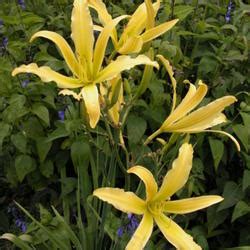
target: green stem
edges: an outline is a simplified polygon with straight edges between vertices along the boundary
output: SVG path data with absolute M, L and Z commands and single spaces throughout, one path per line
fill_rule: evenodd
M 153 133 L 153 134 L 148 137 L 144 143 L 145 146 L 157 136 L 161 133 L 163 132 L 161 131 L 163 130 L 159 129 L 158 130 Z

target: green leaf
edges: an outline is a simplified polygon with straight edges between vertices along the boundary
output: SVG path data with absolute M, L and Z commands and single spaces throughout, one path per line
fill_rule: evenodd
M 245 126 L 241 124 L 237 124 L 232 127 L 232 128 L 237 137 L 238 137 L 243 145 L 248 152 L 249 142 L 248 144 L 249 133 L 248 128 L 249 124 L 246 126 Z
M 33 113 L 39 117 L 47 126 L 50 126 L 50 122 L 49 113 L 48 109 L 43 105 L 37 103 L 32 106 L 32 113 Z
M 246 203 L 243 201 L 239 201 L 236 205 L 234 209 L 232 217 L 231 222 L 233 222 L 237 219 L 249 213 L 250 213 L 250 206 Z
M 129 143 L 134 144 L 138 144 L 145 132 L 147 127 L 147 125 L 146 121 L 142 118 L 133 114 L 130 114 L 127 121 L 127 131 Z
M 243 176 L 242 186 L 242 190 L 245 191 L 250 185 L 250 170 L 245 170 Z
M 47 140 L 48 142 L 51 141 L 61 138 L 66 137 L 70 135 L 70 132 L 66 130 L 63 124 L 61 126 L 57 126 L 59 127 L 51 133 L 48 137 Z
M 42 162 L 39 166 L 41 172 L 43 176 L 45 176 L 47 178 L 51 177 L 53 174 L 54 170 L 54 166 L 52 161 L 51 160 L 47 160 L 47 161 Z
M 0 152 L 2 152 L 2 146 L 4 138 L 8 136 L 9 135 L 11 130 L 11 126 L 3 122 L 0 122 Z
M 28 155 L 19 155 L 15 160 L 15 167 L 17 175 L 18 178 L 20 182 L 22 182 L 26 175 L 30 173 L 36 169 L 36 165 L 34 159 L 32 158 Z
M 222 248 L 219 250 L 250 250 L 250 246 L 240 246 L 240 247 L 226 248 Z
M 11 140 L 12 142 L 19 151 L 24 154 L 26 153 L 27 142 L 27 138 L 23 135 L 24 134 L 20 132 L 11 136 Z
M 38 138 L 36 141 L 36 146 L 40 162 L 43 162 L 45 160 L 48 153 L 51 148 L 52 144 L 52 142 L 47 139 L 48 138 L 43 138 Z
M 220 204 L 217 211 L 220 211 L 228 208 L 233 206 L 239 201 L 243 198 L 244 195 L 240 187 L 235 182 L 229 181 L 225 183 L 225 185 L 222 196 L 224 199 Z
M 184 19 L 194 11 L 194 7 L 193 7 L 189 5 L 176 5 L 174 8 L 174 14 L 178 19 L 182 20 Z
M 223 155 L 224 151 L 224 145 L 222 141 L 217 139 L 213 139 L 212 137 L 209 137 L 209 141 L 210 147 L 212 154 L 213 157 L 215 170 L 217 171 L 218 167 Z

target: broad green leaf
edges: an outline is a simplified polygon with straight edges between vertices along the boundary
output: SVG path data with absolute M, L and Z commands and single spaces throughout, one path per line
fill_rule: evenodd
M 245 191 L 250 185 L 250 170 L 245 170 L 243 176 L 242 186 L 242 190 Z
M 26 175 L 32 172 L 36 169 L 36 164 L 33 158 L 32 158 L 28 155 L 19 155 L 15 160 L 15 167 L 17 176 L 20 182 L 22 182 Z
M 233 222 L 237 219 L 249 213 L 250 213 L 250 206 L 246 203 L 243 201 L 239 201 L 236 205 L 234 209 L 232 217 L 231 222 Z
M 243 193 L 240 186 L 238 186 L 235 182 L 229 181 L 225 183 L 225 185 L 222 196 L 224 199 L 220 204 L 217 210 L 218 211 L 220 211 L 228 208 L 233 206 L 239 201 L 242 199 L 244 194 Z
M 43 162 L 39 165 L 39 167 L 41 172 L 43 176 L 45 176 L 47 178 L 51 177 L 53 174 L 54 170 L 54 166 L 52 161 L 51 160 L 47 160 Z
M 63 197 L 67 195 L 73 191 L 76 190 L 77 184 L 77 179 L 72 177 L 68 177 L 60 179 L 61 182 L 63 187 L 62 190 L 61 196 Z
M 32 106 L 32 113 L 33 113 L 39 117 L 47 126 L 50 126 L 50 122 L 49 113 L 48 109 L 43 105 L 37 103 Z
M 40 162 L 43 162 L 45 160 L 48 153 L 51 148 L 52 144 L 53 143 L 46 138 L 42 137 L 41 138 L 37 138 L 36 143 L 37 152 L 39 157 Z
M 2 146 L 4 138 L 8 136 L 10 134 L 11 126 L 3 122 L 0 122 L 0 153 L 2 150 Z
M 174 13 L 177 18 L 181 20 L 183 20 L 184 19 L 194 11 L 194 7 L 193 7 L 190 5 L 176 5 L 174 8 Z
M 61 138 L 66 137 L 70 135 L 70 132 L 65 129 L 64 125 L 60 126 L 57 126 L 59 127 L 55 130 L 49 135 L 47 140 L 48 142 L 51 141 Z
M 139 143 L 146 130 L 147 126 L 147 125 L 146 121 L 142 118 L 133 114 L 130 114 L 127 121 L 127 131 L 129 143 L 134 144 L 135 144 Z
M 217 171 L 218 167 L 223 155 L 224 151 L 224 145 L 222 141 L 217 139 L 212 139 L 214 138 L 210 137 L 209 140 L 210 147 L 212 154 L 213 157 L 215 170 Z
M 11 140 L 12 142 L 15 146 L 20 152 L 25 154 L 26 153 L 27 139 L 24 135 L 24 134 L 20 132 L 21 133 L 14 134 L 11 136 Z
M 240 246 L 240 247 L 226 248 L 222 248 L 219 250 L 250 250 L 250 246 Z

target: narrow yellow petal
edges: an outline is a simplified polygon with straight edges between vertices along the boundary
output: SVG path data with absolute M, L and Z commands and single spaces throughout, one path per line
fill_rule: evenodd
M 176 104 L 176 89 L 177 83 L 174 77 L 174 73 L 172 68 L 168 60 L 161 55 L 157 55 L 158 58 L 160 59 L 168 73 L 172 84 L 173 90 L 173 97 L 171 113 L 174 111 Z
M 46 66 L 38 67 L 36 63 L 32 63 L 28 65 L 22 65 L 19 67 L 14 69 L 12 73 L 12 77 L 20 73 L 31 73 L 36 75 L 40 77 L 43 82 L 49 82 L 53 81 L 56 82 L 57 86 L 60 88 L 77 88 L 82 86 L 82 84 L 80 80 L 69 77 L 67 77 L 58 73 L 54 71 L 50 68 Z
M 233 96 L 225 96 L 214 101 L 203 107 L 202 107 L 188 115 L 184 117 L 180 120 L 176 122 L 173 126 L 176 130 L 190 127 L 194 125 L 199 126 L 200 122 L 202 125 L 207 122 L 208 124 L 222 112 L 225 108 L 226 107 L 237 101 L 237 99 Z
M 150 29 L 154 27 L 155 25 L 155 13 L 152 2 L 151 0 L 145 0 L 146 7 L 147 11 L 147 16 L 146 29 Z
M 91 128 L 95 128 L 100 118 L 100 110 L 99 95 L 97 87 L 95 84 L 91 84 L 86 86 L 81 89 L 81 94 L 83 98 L 87 113 L 88 113 L 90 126 Z
M 93 193 L 93 195 L 98 197 L 100 199 L 107 202 L 112 205 L 117 209 L 126 213 L 131 213 L 140 215 L 144 213 L 146 208 L 146 203 L 132 192 L 126 192 L 122 189 L 116 188 L 111 188 L 105 187 L 107 188 L 102 188 L 96 189 Z
M 161 187 L 159 191 L 156 195 L 154 199 L 157 200 L 165 200 L 172 196 L 175 193 L 184 186 L 187 181 L 192 167 L 193 151 L 192 145 L 187 143 L 184 143 L 179 150 L 179 154 L 177 159 L 173 161 L 171 170 L 169 170 L 163 180 L 163 182 Z
M 156 223 L 163 234 L 168 241 L 178 249 L 181 250 L 202 250 L 202 248 L 194 242 L 192 237 L 188 234 L 178 225 L 172 220 L 162 214 L 158 215 L 155 215 L 154 218 Z
M 71 28 L 72 32 L 71 36 L 74 42 L 76 50 L 76 53 L 80 62 L 85 61 L 87 62 L 88 72 L 91 71 L 91 67 L 93 54 L 94 39 L 93 32 L 93 25 L 92 18 L 91 18 L 88 6 L 87 0 L 75 0 L 71 18 Z
M 94 78 L 100 69 L 104 58 L 105 52 L 109 37 L 110 37 L 112 31 L 119 22 L 124 19 L 128 17 L 129 16 L 124 15 L 118 17 L 106 24 L 100 34 L 96 43 L 94 53 L 93 72 Z
M 52 41 L 56 44 L 63 56 L 67 64 L 72 72 L 77 76 L 79 76 L 79 65 L 74 54 L 66 40 L 60 35 L 54 32 L 48 31 L 39 31 L 32 36 L 30 40 L 31 42 L 35 39 L 39 37 L 47 38 L 48 39 Z
M 118 44 L 116 49 L 117 49 L 120 54 L 122 54 L 127 55 L 125 54 L 139 53 L 141 50 L 143 45 L 143 41 L 141 37 L 142 36 L 130 36 L 124 40 L 120 40 L 120 43 Z
M 144 32 L 141 36 L 143 40 L 144 43 L 148 42 L 163 34 L 172 28 L 178 21 L 178 19 L 174 19 L 174 20 L 169 21 L 159 25 Z
M 203 132 L 208 132 L 217 133 L 228 136 L 235 144 L 236 147 L 239 152 L 240 150 L 240 145 L 236 139 L 230 134 L 224 131 L 216 130 L 206 130 Z
M 80 95 L 73 91 L 72 90 L 64 89 L 65 90 L 61 90 L 58 94 L 60 95 L 69 96 L 73 96 L 76 100 L 80 101 L 81 97 Z
M 142 220 L 137 229 L 133 235 L 131 239 L 127 245 L 125 249 L 128 250 L 142 250 L 146 244 L 150 237 L 152 233 L 153 229 L 153 218 L 151 214 L 147 212 L 145 212 L 143 216 Z
M 103 1 L 99 0 L 88 0 L 89 4 L 89 6 L 97 11 L 98 15 L 98 17 L 103 26 L 104 26 L 109 22 L 112 20 L 112 16 L 109 14 Z M 118 42 L 117 33 L 115 29 L 113 29 L 111 35 L 111 37 L 115 46 L 116 46 Z
M 168 213 L 179 214 L 184 214 L 189 213 L 205 208 L 222 201 L 223 199 L 223 197 L 215 195 L 207 195 L 209 196 L 204 196 L 192 198 L 189 198 L 176 201 L 169 201 L 165 202 L 163 211 Z
M 199 86 L 197 90 L 193 84 L 190 84 L 189 90 L 187 94 L 180 104 L 176 107 L 176 108 L 168 117 L 164 122 L 161 127 L 162 132 L 163 131 L 168 131 L 168 126 L 175 122 L 175 121 L 179 120 L 196 107 L 203 99 L 207 92 L 207 85 L 202 83 L 200 80 L 199 85 Z
M 151 172 L 147 169 L 141 166 L 135 166 L 127 170 L 128 173 L 132 173 L 137 175 L 144 183 L 146 188 L 146 191 L 147 201 L 151 200 L 155 195 L 157 193 L 158 187 L 156 182 Z
M 134 58 L 133 58 L 129 56 L 119 56 L 116 60 L 112 62 L 104 69 L 100 72 L 97 78 L 96 80 L 95 78 L 95 83 L 99 83 L 104 81 L 109 80 L 115 77 L 123 71 L 126 70 L 128 70 L 134 67 L 134 66 L 142 64 L 151 65 L 157 68 L 158 68 L 158 63 L 154 61 L 152 61 L 147 57 L 143 55 L 139 55 L 138 57 Z

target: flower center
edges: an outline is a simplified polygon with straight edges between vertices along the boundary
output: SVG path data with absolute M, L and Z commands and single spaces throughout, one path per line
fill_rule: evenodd
M 164 201 L 156 201 L 154 202 L 148 202 L 147 207 L 150 213 L 155 214 L 153 215 L 158 215 L 162 213 L 163 211 L 164 205 Z

